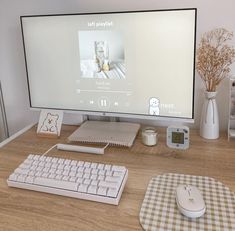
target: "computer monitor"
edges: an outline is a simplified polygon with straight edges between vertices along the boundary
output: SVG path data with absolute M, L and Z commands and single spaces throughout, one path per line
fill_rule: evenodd
M 83 114 L 94 115 L 150 119 L 168 119 L 172 120 L 179 119 L 189 121 L 194 119 L 194 92 L 195 56 L 196 9 L 185 9 L 100 13 L 89 13 L 58 15 L 39 15 L 21 16 L 21 20 L 29 94 L 31 108 L 60 109 L 66 111 L 78 111 Z

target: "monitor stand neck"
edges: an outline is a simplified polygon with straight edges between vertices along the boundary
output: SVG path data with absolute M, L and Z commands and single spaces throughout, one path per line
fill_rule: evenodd
M 120 118 L 118 117 L 104 116 L 100 117 L 102 116 L 88 116 L 87 114 L 86 119 L 87 120 L 92 121 L 96 120 L 94 121 L 100 121 L 115 122 L 120 122 Z
M 120 118 L 118 117 L 108 117 L 108 121 L 113 122 L 120 122 Z

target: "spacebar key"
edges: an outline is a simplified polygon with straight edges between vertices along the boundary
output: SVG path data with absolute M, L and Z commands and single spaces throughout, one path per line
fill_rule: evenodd
M 35 186 L 36 185 L 38 185 L 54 188 L 58 188 L 68 190 L 77 191 L 78 185 L 78 183 L 66 181 L 57 180 L 53 179 L 44 178 L 40 177 L 36 177 L 34 181 Z

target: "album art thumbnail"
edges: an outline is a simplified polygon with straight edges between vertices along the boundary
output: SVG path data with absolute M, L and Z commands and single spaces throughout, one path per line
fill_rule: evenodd
M 112 79 L 126 79 L 126 71 L 124 53 L 124 47 L 123 36 L 120 31 L 93 31 L 79 31 L 78 34 L 79 47 L 80 63 L 80 68 L 81 78 L 89 78 Z

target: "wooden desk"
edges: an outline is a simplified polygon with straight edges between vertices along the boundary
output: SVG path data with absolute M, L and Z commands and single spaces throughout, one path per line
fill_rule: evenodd
M 8 177 L 28 155 L 30 153 L 43 153 L 53 145 L 57 143 L 63 143 L 66 139 L 76 128 L 75 126 L 63 126 L 62 133 L 60 139 L 49 139 L 36 136 L 36 128 L 34 127 L 7 145 L 0 149 L 0 230 L 9 231 L 16 230 L 29 231 L 37 230 L 49 231 L 53 230 L 60 231 L 66 231 L 105 230 L 109 231 L 126 230 L 142 230 L 139 220 L 139 212 L 149 180 L 156 175 L 169 172 L 197 175 L 203 175 L 215 178 L 228 186 L 235 192 L 235 140 L 228 142 L 225 134 L 221 135 L 221 138 L 217 140 L 205 140 L 199 137 L 196 131 L 191 131 L 191 144 L 189 149 L 185 151 L 170 149 L 166 147 L 165 140 L 165 129 L 157 129 L 160 131 L 159 142 L 157 146 L 153 148 L 142 146 L 139 135 L 132 149 L 116 147 L 108 147 L 103 155 L 98 155 L 77 153 L 52 150 L 49 155 L 95 162 L 101 162 L 127 166 L 129 170 L 129 176 L 119 205 L 117 206 L 82 200 L 38 192 L 13 188 L 8 188 L 6 181 Z

